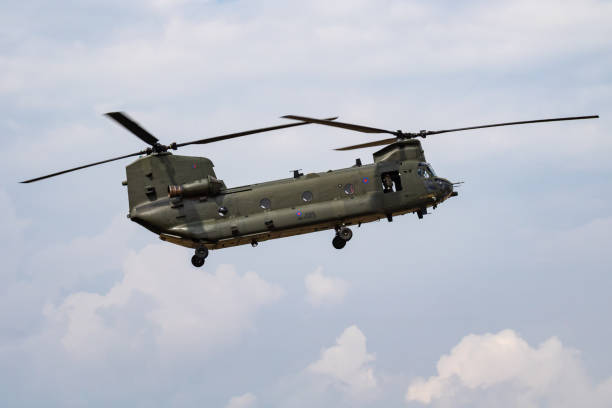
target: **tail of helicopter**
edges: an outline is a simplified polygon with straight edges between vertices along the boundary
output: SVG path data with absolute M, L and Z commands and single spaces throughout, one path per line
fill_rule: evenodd
M 191 183 L 198 180 L 203 180 L 212 178 L 216 179 L 212 161 L 204 157 L 182 156 L 165 153 L 141 157 L 126 167 L 128 194 L 130 213 L 137 207 L 154 201 L 169 194 L 169 186 L 179 186 Z

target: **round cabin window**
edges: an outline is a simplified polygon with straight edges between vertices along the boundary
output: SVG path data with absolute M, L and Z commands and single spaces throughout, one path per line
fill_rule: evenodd
M 353 184 L 349 184 L 351 183 L 344 185 L 344 190 L 345 194 L 349 195 L 354 193 L 354 188 Z
M 309 191 L 304 191 L 302 194 L 302 200 L 305 202 L 311 202 L 313 198 L 313 193 Z
M 260 200 L 260 208 L 265 209 L 270 209 L 271 207 L 271 203 L 270 199 L 266 198 L 264 198 Z

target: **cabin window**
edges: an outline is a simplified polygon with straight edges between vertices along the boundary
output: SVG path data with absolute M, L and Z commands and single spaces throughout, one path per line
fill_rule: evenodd
M 388 193 L 400 191 L 402 190 L 401 177 L 400 179 L 399 171 L 395 170 L 395 171 L 386 172 L 381 174 L 381 180 L 384 193 Z
M 354 194 L 354 188 L 353 184 L 349 184 L 351 183 L 344 185 L 344 190 L 345 194 L 349 195 Z
M 302 197 L 301 197 L 304 202 L 311 202 L 313 198 L 313 193 L 309 191 L 305 191 L 302 193 Z
M 228 212 L 228 208 L 223 206 L 218 208 L 218 212 L 219 216 L 224 217 Z
M 265 209 L 270 209 L 271 207 L 271 203 L 270 199 L 266 198 L 264 198 L 260 200 L 260 208 Z

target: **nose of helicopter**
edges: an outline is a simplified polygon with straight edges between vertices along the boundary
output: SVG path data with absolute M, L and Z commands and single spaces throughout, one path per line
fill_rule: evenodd
M 438 185 L 440 186 L 440 190 L 439 190 L 441 198 L 446 198 L 450 196 L 453 192 L 453 183 L 452 183 L 448 180 L 444 178 L 437 178 Z

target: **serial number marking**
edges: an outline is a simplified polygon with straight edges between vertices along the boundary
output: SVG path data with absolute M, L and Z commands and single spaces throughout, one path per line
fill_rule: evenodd
M 303 212 L 301 217 L 299 218 L 302 219 L 309 219 L 316 218 L 316 213 L 312 211 L 310 212 Z

